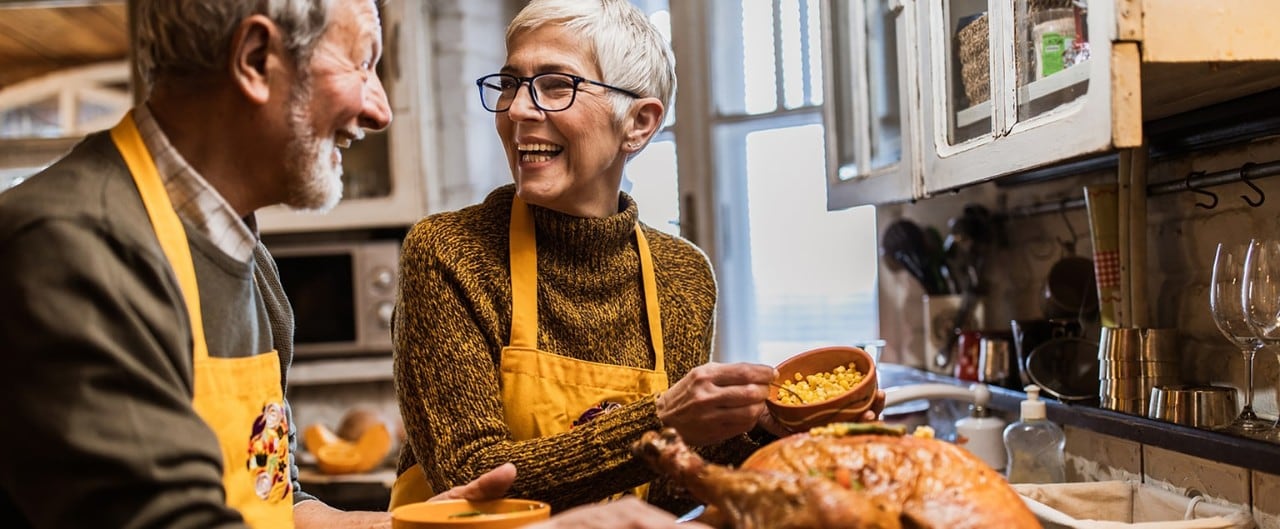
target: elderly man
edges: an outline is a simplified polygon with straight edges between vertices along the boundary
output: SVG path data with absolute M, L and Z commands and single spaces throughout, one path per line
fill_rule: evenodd
M 315 500 L 298 489 L 292 451 L 297 431 L 283 396 L 291 355 L 292 315 L 269 255 L 258 240 L 253 211 L 273 204 L 320 210 L 334 206 L 341 196 L 341 150 L 392 119 L 386 95 L 374 69 L 381 52 L 381 26 L 374 0 L 138 0 L 135 50 L 140 69 L 152 87 L 149 96 L 110 131 L 91 135 L 56 164 L 0 197 L 0 296 L 5 306 L 0 331 L 0 394 L 10 404 L 0 460 L 0 525 L 7 527 L 194 527 L 231 526 L 286 527 L 347 518 L 386 522 L 387 513 L 342 513 Z

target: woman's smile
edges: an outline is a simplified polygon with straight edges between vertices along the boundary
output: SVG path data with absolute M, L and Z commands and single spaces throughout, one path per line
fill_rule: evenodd
M 546 162 L 556 157 L 563 152 L 564 148 L 561 146 L 549 143 L 521 143 L 516 146 L 521 164 Z

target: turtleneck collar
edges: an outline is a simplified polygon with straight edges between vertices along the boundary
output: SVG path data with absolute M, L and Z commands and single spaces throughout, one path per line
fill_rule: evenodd
M 634 199 L 624 192 L 619 192 L 619 212 L 604 218 L 587 218 L 570 215 L 539 206 L 529 205 L 535 223 L 539 246 L 546 246 L 564 249 L 573 249 L 572 254 L 586 256 L 608 254 L 625 250 L 629 251 L 635 239 L 634 229 L 638 219 L 638 207 Z M 509 185 L 509 193 L 514 196 L 514 185 Z

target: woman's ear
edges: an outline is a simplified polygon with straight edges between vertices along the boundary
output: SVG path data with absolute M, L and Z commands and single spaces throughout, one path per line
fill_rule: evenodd
M 264 104 L 270 99 L 270 76 L 272 72 L 273 61 L 278 60 L 283 49 L 278 26 L 267 17 L 260 15 L 254 15 L 243 20 L 232 37 L 228 64 L 229 72 L 235 84 L 245 96 L 255 103 Z
M 630 152 L 638 151 L 662 127 L 664 115 L 664 105 L 657 98 L 647 97 L 636 100 L 632 107 L 632 111 L 628 121 L 628 126 L 625 132 L 625 145 L 636 147 L 626 149 Z

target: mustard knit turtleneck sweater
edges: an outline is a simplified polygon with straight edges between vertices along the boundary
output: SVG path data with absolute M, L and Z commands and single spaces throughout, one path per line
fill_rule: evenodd
M 454 212 L 433 215 L 419 222 L 406 238 L 401 257 L 400 291 L 394 328 L 396 389 L 408 436 L 399 471 L 421 461 L 432 490 L 440 491 L 464 483 L 505 462 L 515 462 L 519 475 L 508 495 L 548 502 L 557 510 L 600 500 L 653 479 L 655 475 L 631 456 L 630 446 L 643 432 L 660 428 L 653 397 L 642 399 L 562 434 L 525 441 L 512 441 L 504 419 L 499 380 L 500 353 L 510 336 L 511 308 L 508 230 L 514 186 L 509 184 L 492 192 L 483 203 Z M 630 196 L 621 193 L 618 214 L 600 219 L 574 217 L 534 206 L 538 256 L 538 346 L 540 350 L 587 361 L 651 369 L 655 366 L 644 310 L 641 276 L 634 232 L 639 210 Z M 695 367 L 709 361 L 717 288 L 706 256 L 687 241 L 642 225 L 651 248 L 655 267 L 669 381 L 673 384 Z M 737 463 L 758 446 L 744 435 L 699 452 L 716 462 Z M 650 502 L 678 513 L 696 503 L 661 482 L 651 489 Z

